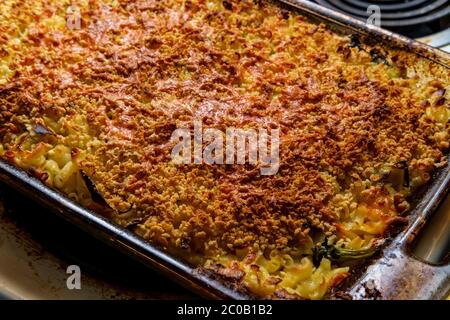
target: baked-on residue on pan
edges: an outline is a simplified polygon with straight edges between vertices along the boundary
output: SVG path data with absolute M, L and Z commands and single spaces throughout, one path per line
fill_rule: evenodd
M 445 164 L 444 152 L 449 148 L 449 70 L 403 51 L 368 46 L 355 37 L 342 36 L 265 1 L 170 0 L 164 1 L 43 1 L 5 0 L 0 3 L 0 156 L 22 168 L 89 208 L 100 211 L 175 255 L 222 278 L 227 282 L 257 297 L 318 299 L 324 297 L 349 275 L 355 263 L 370 257 L 384 241 L 408 222 L 406 217 L 415 189 L 429 181 L 432 172 Z M 261 176 L 260 165 L 179 165 L 172 163 L 170 155 L 175 143 L 170 137 L 176 128 L 193 128 L 194 121 L 201 121 L 204 127 L 224 131 L 228 128 L 280 129 L 280 167 L 276 175 Z

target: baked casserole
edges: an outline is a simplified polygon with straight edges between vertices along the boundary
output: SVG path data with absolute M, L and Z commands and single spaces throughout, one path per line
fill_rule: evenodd
M 239 290 L 258 298 L 317 299 L 329 297 L 360 264 L 374 255 L 384 242 L 408 224 L 408 212 L 419 187 L 430 181 L 433 172 L 446 164 L 445 154 L 449 147 L 449 69 L 408 52 L 366 44 L 355 36 L 342 35 L 268 1 L 171 0 L 103 1 L 99 0 L 49 1 L 3 0 L 0 5 L 0 156 L 86 207 L 101 213 L 158 246 Z M 176 142 L 170 137 L 179 127 L 193 130 L 194 121 L 201 121 L 203 127 L 224 130 L 231 127 L 280 131 L 279 170 L 275 175 L 261 175 L 260 164 L 177 164 L 172 161 L 171 152 Z

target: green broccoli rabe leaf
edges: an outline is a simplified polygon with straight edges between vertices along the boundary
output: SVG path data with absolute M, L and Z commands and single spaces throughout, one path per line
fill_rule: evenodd
M 313 250 L 313 263 L 317 268 L 320 264 L 322 258 L 326 258 L 334 262 L 341 262 L 349 260 L 355 260 L 364 258 L 368 258 L 375 254 L 378 250 L 378 246 L 357 250 L 344 248 L 333 245 L 328 244 L 328 240 L 326 238 L 323 243 L 314 247 Z

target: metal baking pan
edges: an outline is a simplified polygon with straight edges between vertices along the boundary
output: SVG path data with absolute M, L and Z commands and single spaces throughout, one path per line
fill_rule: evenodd
M 411 250 L 412 244 L 447 194 L 450 187 L 450 164 L 436 172 L 430 185 L 421 194 L 410 215 L 410 226 L 393 239 L 384 249 L 377 258 L 367 262 L 365 266 L 350 278 L 342 289 L 346 297 L 357 299 L 443 299 L 450 291 L 450 262 L 446 261 L 438 266 L 430 264 L 413 257 Z M 86 209 L 75 203 L 60 193 L 44 185 L 43 183 L 4 161 L 0 160 L 0 179 L 9 185 L 44 205 L 80 228 L 164 274 L 203 297 L 217 299 L 247 299 L 251 297 L 234 289 L 219 279 L 214 279 L 197 269 L 171 256 L 138 236 L 96 213 Z M 359 34 L 367 41 L 375 41 L 388 47 L 403 49 L 445 66 L 450 69 L 450 55 L 444 52 L 407 38 L 362 22 L 340 13 L 335 12 L 305 0 L 281 0 L 275 2 L 286 9 L 295 11 L 307 17 L 314 23 L 325 23 L 333 30 L 341 34 Z

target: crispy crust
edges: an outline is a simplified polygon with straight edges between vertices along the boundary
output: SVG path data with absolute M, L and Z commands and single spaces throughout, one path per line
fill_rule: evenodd
M 78 169 L 93 181 L 98 192 L 113 209 L 111 218 L 124 226 L 131 227 L 147 239 L 195 263 L 228 255 L 232 264 L 218 273 L 223 276 L 239 277 L 244 283 L 243 266 L 237 267 L 238 251 L 248 248 L 267 254 L 275 250 L 295 256 L 302 254 L 310 255 L 312 243 L 325 235 L 347 243 L 359 237 L 364 243 L 389 235 L 406 219 L 398 217 L 408 208 L 407 198 L 416 187 L 428 181 L 430 172 L 445 162 L 443 153 L 448 147 L 448 120 L 438 120 L 446 116 L 449 81 L 448 70 L 404 52 L 360 45 L 319 25 L 309 24 L 303 17 L 291 15 L 270 4 L 232 1 L 121 1 L 109 8 L 102 7 L 100 1 L 92 1 L 82 9 L 82 29 L 72 30 L 45 22 L 55 11 L 65 13 L 61 7 L 43 1 L 40 16 L 26 2 L 18 1 L 19 17 L 11 16 L 1 22 L 1 43 L 9 72 L 0 88 L 0 153 L 5 158 L 42 176 L 45 170 L 18 161 L 21 134 L 32 131 L 34 143 L 69 146 Z M 224 130 L 229 127 L 281 129 L 280 170 L 275 176 L 261 176 L 258 165 L 175 165 L 170 162 L 170 153 L 174 145 L 170 138 L 176 128 L 192 128 L 193 120 L 201 120 L 204 126 Z M 71 129 L 51 124 L 80 115 L 87 123 Z M 10 26 L 11 21 L 19 21 L 27 32 L 19 45 L 13 46 L 18 31 Z M 92 144 L 68 139 L 78 129 L 99 143 Z M 396 170 L 408 170 L 408 185 L 390 181 Z M 275 294 L 278 298 L 293 297 L 299 293 L 278 288 Z M 364 216 L 362 225 L 354 225 L 357 214 Z M 31 16 L 40 17 L 37 23 L 30 21 Z

